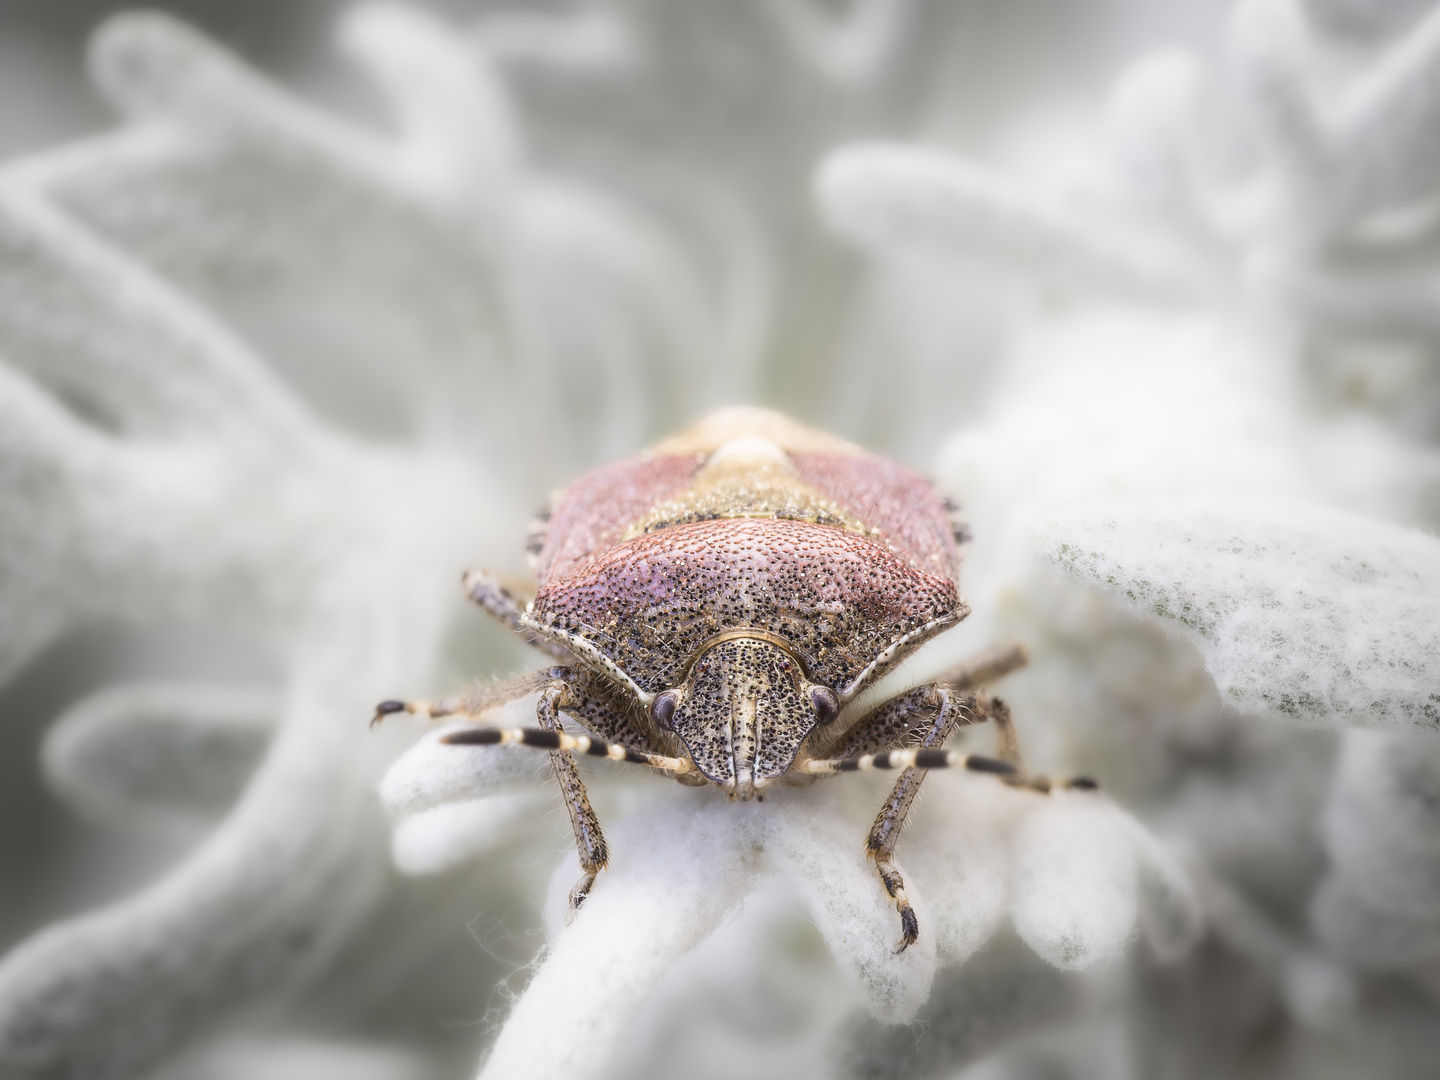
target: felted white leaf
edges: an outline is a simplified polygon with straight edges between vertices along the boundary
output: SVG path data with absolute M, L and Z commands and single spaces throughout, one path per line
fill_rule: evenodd
M 1340 228 L 1377 210 L 1414 199 L 1434 186 L 1440 164 L 1433 132 L 1440 105 L 1436 74 L 1440 69 L 1440 20 L 1431 15 L 1386 49 L 1380 50 L 1340 94 L 1332 88 L 1325 106 L 1314 104 L 1323 62 L 1323 42 L 1302 6 L 1279 0 L 1248 0 L 1238 5 L 1229 35 L 1239 74 L 1255 116 L 1262 121 L 1300 205 L 1293 208 L 1308 229 L 1322 234 Z
M 1106 592 L 1131 610 L 1160 620 L 1199 645 L 1225 702 L 1244 711 L 1275 715 L 1307 725 L 1440 729 L 1440 541 L 1427 535 L 1304 504 L 1119 504 L 1055 517 L 1037 538 L 1038 549 L 1063 571 Z
M 978 1062 L 1023 1033 L 1053 1025 L 1078 1012 L 1088 997 L 1088 988 L 1079 975 L 1050 966 L 1007 934 L 969 962 L 940 970 L 931 996 L 914 1023 L 904 1026 L 884 1025 L 869 1017 L 851 1016 L 839 1025 L 828 1063 L 831 1075 L 859 1080 L 917 1080 L 950 1077 L 970 1063 Z
M 450 733 L 473 726 L 465 722 L 440 725 L 419 740 L 390 766 L 378 787 L 381 800 L 397 816 L 412 814 L 452 801 L 470 798 L 509 783 L 536 782 L 549 777 L 546 756 L 521 746 L 471 746 L 442 744 L 440 740 Z M 492 722 L 509 726 L 534 725 L 534 702 L 532 698 L 507 704 L 492 715 Z
M 1133 846 L 1137 868 L 1140 925 L 1147 944 L 1155 956 L 1162 961 L 1175 961 L 1186 955 L 1199 939 L 1204 928 L 1204 916 L 1200 898 L 1188 873 L 1169 848 L 1138 821 L 1118 808 L 1113 808 Z
M 511 837 L 514 823 L 534 819 L 542 814 L 549 796 L 537 794 L 511 794 L 491 796 L 447 803 L 420 811 L 398 823 L 392 836 L 391 852 L 393 864 L 403 874 L 419 876 L 443 873 L 482 856 Z
M 380 1042 L 314 1037 L 242 1035 L 219 1040 L 218 1044 L 185 1056 L 155 1076 L 155 1080 L 252 1080 L 261 1076 L 269 1080 L 314 1080 L 321 1077 L 345 1077 L 349 1080 L 411 1080 L 423 1074 L 429 1065 L 424 1054 L 412 1048 Z
M 895 950 L 900 923 L 893 903 L 880 886 L 873 864 L 865 858 L 863 842 L 865 819 L 839 811 L 844 792 L 811 788 L 768 799 L 751 827 L 759 834 L 763 864 L 782 873 L 793 884 L 835 959 L 872 1015 L 887 1022 L 908 1022 L 928 997 L 936 966 L 937 934 L 923 932 L 918 942 L 898 954 Z M 920 919 L 956 899 L 933 891 L 922 875 L 910 874 L 905 884 Z M 903 853 L 897 858 L 903 872 L 906 863 Z
M 402 166 L 408 174 L 446 200 L 462 200 L 474 192 L 485 192 L 489 198 L 470 208 L 471 213 L 493 212 L 516 197 L 513 187 L 520 174 L 521 152 L 516 120 L 503 81 L 483 57 L 459 46 L 453 28 L 413 7 L 374 1 L 351 10 L 340 30 L 340 43 L 365 66 L 384 91 L 401 132 Z
M 1015 821 L 1028 810 L 1033 796 L 983 780 L 957 776 L 938 775 L 927 778 L 923 794 L 912 810 L 900 854 L 901 867 L 923 892 L 924 903 L 916 903 L 922 919 L 922 933 L 933 937 L 940 964 L 962 963 L 986 944 L 1003 920 L 1008 906 L 1009 861 L 1008 846 Z
M 743 864 L 750 858 L 748 836 L 737 837 L 735 808 L 714 797 L 700 806 L 676 807 L 673 795 L 667 811 L 616 823 L 608 829 L 612 864 L 600 877 L 574 922 L 554 938 L 541 964 L 509 1018 L 479 1076 L 501 1080 L 565 1076 L 579 1079 L 601 1075 L 623 1028 L 673 962 L 701 941 L 744 896 Z M 566 857 L 552 880 L 549 909 L 563 911 L 566 895 L 579 876 L 577 861 Z
M 1106 800 L 1090 793 L 1053 793 L 1028 812 L 1017 829 L 1011 884 L 1011 915 L 1018 935 L 1047 962 L 1062 969 L 1077 970 L 1117 954 L 1135 931 L 1138 906 L 1135 856 L 1132 839 L 1120 818 Z
M 15 1075 L 115 1075 L 147 1069 L 281 986 L 304 980 L 349 937 L 385 888 L 384 855 L 371 787 L 387 738 L 366 733 L 362 719 L 375 701 L 430 670 L 454 595 L 454 570 L 484 528 L 475 470 L 436 458 L 365 446 L 323 426 L 240 338 L 174 287 L 48 199 L 46 167 L 0 174 L 0 428 L 12 452 L 4 455 L 0 587 L 6 609 L 28 613 L 4 622 L 0 679 L 59 633 L 98 619 L 215 623 L 264 639 L 281 654 L 285 685 L 273 745 L 231 814 L 191 855 L 148 887 L 102 909 L 53 923 L 0 960 L 0 1058 Z M 131 70 L 142 105 L 163 97 L 164 75 L 204 59 L 181 35 L 165 39 L 161 67 Z M 67 163 L 97 166 L 104 155 L 86 148 Z

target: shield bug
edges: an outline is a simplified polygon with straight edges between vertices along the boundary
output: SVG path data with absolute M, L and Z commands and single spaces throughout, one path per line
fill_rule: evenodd
M 919 477 L 898 465 L 764 409 L 729 409 L 716 413 L 631 460 L 596 469 L 559 494 L 532 531 L 530 549 L 539 582 L 534 599 L 524 604 L 489 573 L 472 571 L 462 578 L 468 596 L 557 663 L 539 672 L 446 701 L 381 702 L 376 718 L 396 712 L 477 718 L 506 701 L 537 693 L 537 726 L 513 729 L 479 726 L 449 734 L 444 742 L 471 745 L 515 743 L 548 750 L 569 811 L 584 874 L 569 898 L 578 908 L 609 858 L 604 838 L 571 755 L 588 754 L 642 764 L 692 786 L 715 785 L 734 799 L 756 799 L 772 785 L 867 769 L 903 770 L 866 839 L 867 852 L 900 915 L 900 950 L 917 939 L 919 925 L 892 857 L 903 822 L 928 769 L 956 767 L 997 774 L 1008 782 L 1046 789 L 1049 781 L 1023 776 L 1007 708 L 980 688 L 1026 662 L 1019 646 L 993 651 L 875 706 L 860 708 L 857 696 L 926 641 L 956 625 L 969 611 L 957 588 L 966 530 L 955 508 Z M 958 727 L 990 719 L 998 729 L 997 757 L 966 755 L 943 748 Z M 585 730 L 579 736 L 561 729 L 562 711 Z

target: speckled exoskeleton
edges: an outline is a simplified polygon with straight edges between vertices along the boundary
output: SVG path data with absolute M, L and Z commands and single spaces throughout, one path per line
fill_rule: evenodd
M 536 728 L 477 727 L 449 734 L 444 741 L 459 744 L 519 743 L 548 750 L 567 804 L 584 873 L 570 900 L 578 908 L 607 862 L 607 845 L 571 756 L 577 752 L 644 764 L 692 786 L 715 785 L 736 799 L 760 798 L 771 785 L 872 768 L 904 769 L 868 835 L 867 851 L 902 920 L 901 950 L 917 939 L 918 923 L 891 855 L 926 769 L 964 767 L 1043 789 L 1049 781 L 1023 776 L 1007 708 L 980 687 L 1025 663 L 1023 648 L 999 649 L 870 708 L 856 708 L 857 696 L 926 641 L 956 625 L 969 611 L 957 588 L 967 532 L 955 509 L 918 476 L 883 458 L 764 410 L 731 409 L 716 413 L 636 458 L 592 471 L 557 496 L 530 536 L 539 590 L 524 604 L 487 572 L 466 573 L 467 595 L 558 664 L 465 696 L 434 702 L 383 702 L 376 712 L 479 718 L 506 701 L 538 693 Z M 962 725 L 988 719 L 998 727 L 998 756 L 964 755 L 943 747 Z M 559 724 L 562 711 L 592 734 L 572 735 Z

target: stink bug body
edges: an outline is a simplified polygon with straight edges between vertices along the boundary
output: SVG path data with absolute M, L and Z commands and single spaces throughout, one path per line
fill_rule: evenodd
M 957 588 L 966 529 L 925 480 L 886 460 L 762 409 L 730 409 L 714 414 L 635 459 L 594 470 L 559 495 L 531 535 L 539 588 L 532 602 L 523 605 L 487 572 L 468 572 L 463 580 L 469 597 L 556 661 L 555 667 L 462 697 L 438 702 L 382 702 L 376 717 L 395 712 L 479 718 L 503 702 L 538 692 L 536 728 L 477 727 L 450 734 L 444 741 L 463 744 L 520 743 L 548 750 L 567 802 L 585 875 L 570 896 L 578 908 L 608 859 L 605 841 L 571 756 L 580 752 L 644 764 L 694 786 L 715 785 L 737 799 L 763 798 L 765 788 L 858 769 L 904 769 L 868 836 L 867 850 L 902 919 L 901 949 L 915 940 L 919 925 L 890 856 L 926 769 L 963 766 L 1044 790 L 1047 780 L 1022 777 L 1007 709 L 978 688 L 1026 662 L 1021 648 L 999 649 L 870 709 L 852 708 L 859 693 L 932 637 L 957 624 L 969 611 Z M 942 744 L 961 726 L 988 718 L 998 726 L 999 756 L 987 758 L 946 751 Z M 571 735 L 558 722 L 563 711 L 591 734 Z

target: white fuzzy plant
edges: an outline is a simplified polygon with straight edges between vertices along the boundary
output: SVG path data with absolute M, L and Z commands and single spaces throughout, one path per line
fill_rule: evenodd
M 684 269 L 668 265 L 665 246 L 596 195 L 529 176 L 484 72 L 431 21 L 380 8 L 351 22 L 347 42 L 397 96 L 398 136 L 384 139 L 306 108 L 188 29 L 158 16 L 123 17 L 102 30 L 92 50 L 95 80 L 131 119 L 117 134 L 7 165 L 0 179 L 0 324 L 4 557 L 0 671 L 7 677 L 65 631 L 97 621 L 225 625 L 270 645 L 287 671 L 273 742 L 238 805 L 190 859 L 137 896 L 35 934 L 0 964 L 0 1045 L 7 1075 L 125 1075 L 163 1059 L 261 1001 L 306 980 L 355 934 L 386 891 L 385 830 L 372 784 L 393 744 L 366 734 L 364 720 L 376 697 L 429 683 L 450 620 L 459 569 L 488 550 L 504 526 L 524 527 L 501 467 L 506 447 L 527 445 L 528 418 L 500 402 L 544 395 L 578 341 L 545 332 L 553 323 L 583 334 L 586 364 L 635 364 L 691 346 L 715 337 L 692 325 Z M 172 796 L 116 775 L 116 751 L 141 760 L 170 752 L 179 731 L 197 747 L 194 767 L 226 771 L 214 758 L 254 756 L 266 733 L 215 743 L 216 724 L 245 728 L 256 702 L 202 687 L 166 690 L 156 692 L 110 693 L 61 725 L 46 753 L 57 786 L 96 807 Z M 308 373 L 283 357 L 267 360 L 173 282 L 224 293 L 249 312 L 256 337 L 286 316 L 253 285 L 313 281 L 303 298 L 332 319 L 365 322 L 338 378 L 371 389 L 393 426 L 417 432 L 406 445 L 359 439 L 324 421 L 280 377 L 304 387 Z M 634 369 L 607 371 L 619 403 L 643 401 L 646 382 Z M 512 463 L 519 477 L 546 449 L 606 444 L 603 433 L 585 432 L 574 443 L 536 441 L 534 458 Z M 349 420 L 367 409 L 341 393 L 337 411 Z M 709 362 L 703 343 L 686 359 Z
M 819 196 L 840 229 L 892 263 L 891 273 L 1011 274 L 1035 287 L 1040 311 L 1017 333 L 1008 365 L 998 373 L 989 420 L 951 441 L 940 473 L 973 510 L 977 534 L 1003 538 L 978 554 L 1000 625 L 1049 638 L 1072 651 L 1070 681 L 1015 701 L 1067 726 L 1049 737 L 1070 761 L 1144 724 L 1147 750 L 1132 743 L 1125 779 L 1192 859 L 1216 936 L 1271 980 L 1298 1027 L 1318 1033 L 1292 1040 L 1286 1063 L 1307 1075 L 1327 1049 L 1345 1048 L 1329 1069 L 1407 1074 L 1436 1053 L 1422 1020 L 1436 1009 L 1434 824 L 1435 750 L 1440 733 L 1440 542 L 1434 538 L 1437 461 L 1433 441 L 1435 219 L 1440 12 L 1352 20 L 1373 36 L 1341 33 L 1344 13 L 1274 0 L 1239 4 L 1217 63 L 1180 51 L 1147 56 L 1119 78 L 1106 116 L 1105 155 L 1068 159 L 1043 147 L 1021 151 L 1015 173 L 930 149 L 890 145 L 844 148 L 819 173 Z M 1120 656 L 1110 614 L 1067 593 L 1051 575 L 1030 578 L 1021 552 L 1035 552 L 1067 576 L 1175 636 Z M 1244 1062 L 1180 1039 L 1150 1051 L 1150 1067 L 1233 1070 Z M 1076 684 L 1083 663 L 1106 684 L 1117 665 L 1132 685 L 1119 698 Z M 1324 744 L 1270 724 L 1343 732 L 1337 768 Z M 1195 648 L 1214 690 L 1193 684 Z M 1223 744 L 1235 758 L 1205 761 Z
M 1036 797 L 965 777 L 934 777 L 900 851 L 924 934 L 904 955 L 890 953 L 895 920 L 858 843 L 881 792 L 839 781 L 744 807 L 596 771 L 613 863 L 573 923 L 563 917 L 575 857 L 560 857 L 546 905 L 550 939 L 482 1067 L 488 1077 L 658 1074 L 707 1048 L 719 1076 L 765 1024 L 741 1005 L 790 980 L 780 1005 L 806 1004 L 755 1067 L 778 1074 L 945 1075 L 987 1053 L 998 1072 L 1048 1055 L 1146 1074 L 1246 1066 L 1247 1034 L 1277 1008 L 1295 1033 L 1285 1064 L 1302 1076 L 1321 1054 L 1398 1073 L 1433 1051 L 1436 972 L 1434 801 L 1440 542 L 1411 526 L 1435 523 L 1436 457 L 1406 440 L 1436 379 L 1420 365 L 1358 424 L 1327 416 L 1352 352 L 1385 336 L 1424 350 L 1433 334 L 1422 264 L 1431 225 L 1437 16 L 1380 46 L 1348 48 L 1343 78 L 1300 8 L 1242 4 L 1220 69 L 1176 53 L 1142 61 L 1117 85 L 1109 155 L 1090 152 L 1084 176 L 1021 156 L 1015 178 L 934 149 L 865 145 L 838 150 L 819 171 L 818 200 L 836 229 L 876 256 L 849 333 L 870 348 L 916 349 L 939 296 L 982 298 L 1000 273 L 1011 330 L 984 420 L 949 442 L 938 475 L 969 504 L 979 538 L 967 573 L 976 614 L 954 647 L 1020 634 L 1038 658 L 1010 695 L 1036 762 L 1093 771 L 1160 830 L 1164 843 L 1103 797 Z M 596 188 L 534 169 L 498 63 L 614 80 L 645 71 L 646 11 L 597 7 L 541 27 L 531 16 L 488 16 L 467 39 L 412 11 L 364 8 L 343 35 L 389 97 L 399 133 L 386 139 L 307 108 L 184 28 L 154 16 L 115 21 L 96 40 L 95 78 L 131 121 L 115 135 L 9 165 L 0 175 L 0 593 L 4 674 L 68 629 L 98 619 L 221 623 L 270 643 L 286 664 L 274 741 L 236 807 L 179 868 L 131 899 L 43 930 L 0 961 L 0 1061 L 17 1076 L 124 1075 L 159 1065 L 386 1076 L 444 1070 L 432 1056 L 293 1040 L 304 1028 L 254 1010 L 261 998 L 305 1000 L 399 885 L 386 871 L 375 784 L 400 735 L 363 730 L 375 699 L 431 688 L 459 568 L 503 554 L 522 524 L 514 499 L 726 393 L 752 391 L 757 326 L 786 319 L 772 273 L 785 259 L 706 248 Z M 378 787 L 397 820 L 388 850 L 404 875 L 440 875 L 453 894 L 412 916 L 430 922 L 484 909 L 515 865 L 497 852 L 550 804 L 525 750 L 440 747 L 436 732 L 399 757 Z M 142 813 L 175 794 L 144 769 L 155 758 L 206 767 L 232 788 L 272 705 L 215 690 L 110 690 L 63 719 L 45 748 L 56 789 L 102 813 Z M 869 1 L 841 19 L 796 2 L 756 5 L 799 73 L 835 95 L 874 93 L 922 6 Z M 1244 1000 L 1215 1033 L 1198 1034 L 1174 988 L 1188 979 L 1215 1000 Z M 832 958 L 784 962 L 807 919 Z M 299 348 L 334 323 L 329 356 Z M 264 362 L 227 323 L 274 349 Z M 1189 961 L 1203 906 L 1211 933 Z M 1347 734 L 1307 741 L 1291 724 Z M 388 448 L 342 430 L 387 433 Z

